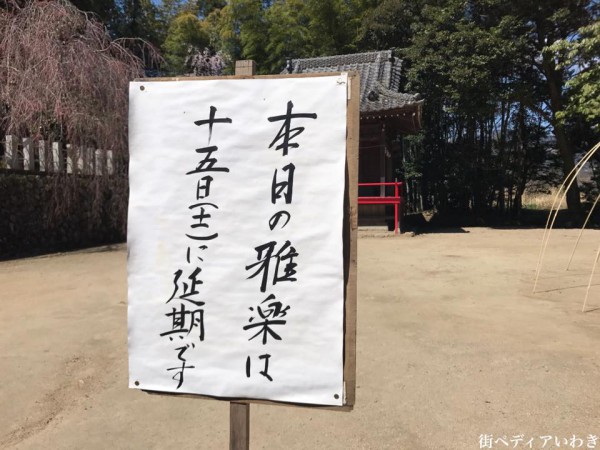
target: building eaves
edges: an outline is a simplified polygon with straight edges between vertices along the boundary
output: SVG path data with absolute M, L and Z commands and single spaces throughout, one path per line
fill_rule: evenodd
M 286 69 L 281 73 L 305 73 L 344 72 L 355 71 L 359 73 L 361 86 L 360 93 L 360 106 L 361 114 L 381 113 L 406 110 L 415 111 L 415 106 L 418 111 L 423 103 L 418 94 L 399 93 L 401 74 L 402 61 L 394 56 L 391 50 L 300 59 L 289 60 Z

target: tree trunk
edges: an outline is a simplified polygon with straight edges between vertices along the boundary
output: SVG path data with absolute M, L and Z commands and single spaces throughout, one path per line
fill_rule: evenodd
M 557 71 L 554 61 L 548 55 L 544 55 L 542 64 L 546 77 L 547 85 L 550 96 L 550 102 L 552 113 L 552 124 L 557 144 L 563 163 L 563 169 L 565 178 L 569 174 L 574 167 L 574 149 L 572 144 L 569 140 L 562 124 L 556 119 L 556 113 L 563 108 L 562 96 L 563 82 L 561 73 Z M 570 212 L 575 213 L 579 213 L 581 209 L 580 194 L 577 180 L 576 179 L 567 193 L 567 205 Z
M 574 162 L 574 154 L 573 147 L 566 135 L 564 128 L 559 124 L 554 124 L 554 133 L 556 137 L 557 143 L 563 162 L 563 169 L 565 177 L 571 172 L 575 165 Z M 581 209 L 580 192 L 577 179 L 576 179 L 569 190 L 568 190 L 566 198 L 569 211 L 575 213 L 579 213 Z

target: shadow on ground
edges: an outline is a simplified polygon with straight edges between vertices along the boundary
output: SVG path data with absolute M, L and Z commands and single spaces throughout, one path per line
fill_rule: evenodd
M 412 232 L 416 234 L 435 233 L 465 233 L 465 227 L 484 227 L 507 230 L 512 229 L 542 228 L 546 226 L 550 210 L 545 210 L 524 209 L 517 214 L 500 214 L 493 211 L 481 214 L 477 214 L 470 211 L 448 211 L 444 212 L 430 211 L 405 215 L 402 227 L 402 232 Z M 569 229 L 583 227 L 588 211 L 585 207 L 580 214 L 572 214 L 567 209 L 559 210 L 554 223 L 554 228 Z M 600 213 L 596 212 L 589 221 L 586 227 L 594 229 L 600 228 Z

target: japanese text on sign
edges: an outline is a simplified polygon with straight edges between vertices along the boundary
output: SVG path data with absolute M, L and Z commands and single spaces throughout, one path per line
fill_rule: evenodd
M 141 389 L 341 406 L 343 399 L 343 277 L 342 234 L 346 120 L 346 75 L 311 78 L 132 83 L 130 89 L 130 200 L 128 232 L 130 385 Z

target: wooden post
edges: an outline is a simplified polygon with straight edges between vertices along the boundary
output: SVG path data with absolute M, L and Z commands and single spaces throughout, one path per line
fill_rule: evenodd
M 249 450 L 250 432 L 250 406 L 248 403 L 234 402 L 230 402 L 230 450 Z M 256 63 L 252 60 L 244 60 L 240 61 L 236 61 L 235 68 L 235 76 L 251 76 L 255 75 L 256 69 Z
M 39 171 L 41 172 L 45 172 L 46 170 L 46 163 L 47 159 L 46 156 L 46 144 L 44 140 L 39 140 L 38 143 L 38 151 Z
M 106 156 L 106 170 L 108 175 L 112 175 L 114 173 L 113 154 L 111 150 L 107 150 L 105 154 Z
M 349 75 L 347 122 L 346 172 L 345 215 L 348 219 L 344 221 L 344 256 L 345 266 L 344 270 L 345 286 L 345 331 L 344 354 L 344 372 L 346 405 L 351 407 L 355 404 L 356 386 L 356 344 L 357 322 L 357 275 L 358 213 L 358 177 L 360 129 L 360 77 L 358 73 Z
M 73 157 L 72 148 L 71 144 L 67 144 L 66 147 L 67 156 L 66 157 L 66 173 L 68 174 L 72 174 L 74 170 L 73 165 Z
M 57 173 L 61 172 L 63 166 L 62 149 L 62 144 L 59 142 L 52 142 L 52 172 Z
M 74 155 L 76 157 L 77 165 L 77 174 L 81 174 L 85 173 L 85 148 L 80 146 L 75 148 Z
M 95 164 L 94 162 L 95 168 L 95 173 L 98 177 L 99 176 L 103 175 L 103 160 L 104 162 L 103 154 L 102 150 L 98 149 L 96 149 L 94 153 L 95 157 Z
M 251 60 L 243 60 L 239 61 L 236 61 L 235 68 L 235 76 L 251 76 L 255 75 L 256 71 L 256 65 L 255 61 Z
M 93 148 L 89 147 L 87 147 L 85 151 L 85 164 L 84 169 L 85 167 L 85 173 L 88 175 L 93 175 L 94 173 L 95 152 Z
M 399 207 L 399 203 L 395 203 L 394 206 L 394 233 L 398 235 L 399 221 L 398 211 Z M 394 196 L 398 199 L 400 198 L 399 191 L 399 187 L 398 182 L 396 177 L 394 180 Z
M 385 122 L 382 126 L 381 131 L 379 155 L 379 179 L 380 183 L 386 183 L 386 153 L 386 129 Z M 380 197 L 385 197 L 386 186 L 382 185 L 380 187 Z M 385 215 L 385 205 L 384 207 L 384 217 Z
M 23 150 L 23 170 L 34 170 L 34 160 L 33 147 L 33 143 L 32 138 L 28 137 L 22 139 Z
M 248 403 L 230 402 L 230 450 L 249 450 L 249 440 L 250 426 L 249 421 L 250 417 L 249 410 L 250 406 Z
M 18 159 L 18 138 L 14 135 L 7 135 L 5 139 L 6 139 L 5 153 L 4 155 L 6 168 L 11 169 L 17 169 Z

